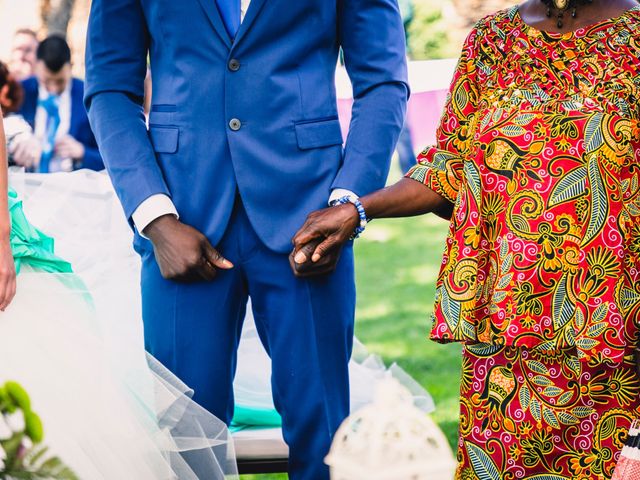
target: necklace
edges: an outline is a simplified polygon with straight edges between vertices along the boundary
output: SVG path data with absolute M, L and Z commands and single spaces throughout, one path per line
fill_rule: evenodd
M 573 18 L 577 18 L 577 7 L 583 5 L 592 3 L 592 0 L 541 0 L 547 7 L 547 15 L 550 19 L 555 10 L 557 13 L 557 24 L 558 28 L 562 28 L 564 23 L 564 14 L 570 10 Z

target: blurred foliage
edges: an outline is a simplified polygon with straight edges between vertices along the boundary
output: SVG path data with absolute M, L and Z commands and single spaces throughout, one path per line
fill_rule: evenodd
M 411 59 L 420 60 L 457 57 L 459 53 L 459 47 L 456 42 L 451 40 L 449 31 L 451 27 L 450 22 L 443 16 L 443 9 L 447 2 L 432 0 L 415 0 L 412 19 L 408 27 L 409 44 L 408 49 Z
M 522 0 L 401 0 L 413 2 L 413 18 L 408 28 L 409 40 L 409 51 L 414 60 L 424 60 L 442 58 L 457 58 L 464 39 L 475 22 L 486 15 L 520 2 Z

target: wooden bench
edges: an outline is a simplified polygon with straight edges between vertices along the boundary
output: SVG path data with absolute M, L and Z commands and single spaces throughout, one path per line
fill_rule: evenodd
M 281 429 L 277 428 L 248 428 L 233 433 L 232 435 L 234 442 L 239 474 L 252 474 L 285 473 L 288 471 L 288 448 L 283 439 Z

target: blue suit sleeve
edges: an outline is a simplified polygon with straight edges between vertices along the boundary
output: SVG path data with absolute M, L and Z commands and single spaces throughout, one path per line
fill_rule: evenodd
M 387 177 L 391 158 L 404 122 L 409 91 L 404 31 L 397 0 L 344 0 L 338 3 L 339 38 L 344 54 L 345 64 L 353 86 L 354 102 L 350 127 L 345 146 L 344 163 L 331 187 L 350 190 L 361 196 L 383 187 Z
M 153 150 L 147 131 L 142 106 L 148 49 L 150 40 L 145 19 L 139 0 L 93 0 L 89 22 L 86 53 L 86 79 L 85 102 L 92 128 L 105 164 L 128 218 L 145 199 L 155 194 L 170 195 Z

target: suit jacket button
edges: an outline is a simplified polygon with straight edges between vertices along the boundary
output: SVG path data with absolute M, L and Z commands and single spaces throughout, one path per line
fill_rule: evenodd
M 239 119 L 233 118 L 235 119 L 230 120 L 229 125 L 230 129 L 234 131 L 239 131 L 242 125 Z
M 228 66 L 229 70 L 235 72 L 239 70 L 240 68 L 240 62 L 236 59 L 231 59 L 228 64 Z

